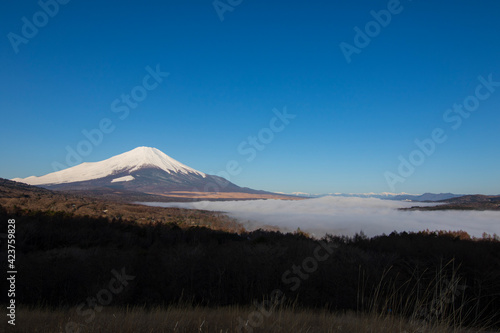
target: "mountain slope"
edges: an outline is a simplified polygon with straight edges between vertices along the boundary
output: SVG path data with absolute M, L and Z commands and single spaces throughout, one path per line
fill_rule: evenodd
M 74 193 L 62 191 L 53 191 L 37 186 L 33 186 L 0 178 L 0 214 L 5 213 L 11 218 L 22 215 L 28 217 L 30 223 L 40 222 L 39 217 L 48 215 L 53 217 L 56 211 L 58 218 L 65 216 L 77 219 L 82 217 L 113 219 L 120 221 L 132 221 L 139 224 L 152 222 L 173 223 L 184 229 L 194 225 L 207 227 L 218 230 L 231 230 L 236 231 L 241 230 L 242 226 L 232 219 L 226 216 L 216 212 L 193 210 L 187 210 L 175 208 L 154 207 L 132 204 L 125 201 L 153 201 L 162 200 L 169 201 L 167 197 L 143 194 L 135 198 L 133 193 L 126 194 L 126 198 L 131 200 L 108 200 L 106 196 L 95 196 L 91 192 L 89 196 L 82 192 Z
M 63 170 L 38 177 L 18 178 L 12 180 L 55 190 L 69 190 L 86 191 L 106 188 L 119 191 L 127 191 L 170 196 L 187 196 L 204 197 L 208 193 L 231 192 L 262 195 L 276 195 L 272 193 L 239 187 L 223 178 L 213 175 L 209 175 L 191 168 L 172 158 L 155 148 L 139 147 L 130 151 L 99 162 L 85 163 Z
M 406 208 L 401 210 L 419 210 L 423 211 L 446 210 L 493 210 L 500 211 L 500 195 L 495 196 L 481 195 L 464 195 L 466 196 L 457 197 L 439 201 L 440 204 L 436 206 L 414 206 L 410 208 Z
M 130 151 L 99 162 L 87 163 L 83 163 L 73 167 L 39 177 L 33 176 L 24 179 L 16 178 L 11 180 L 33 185 L 49 185 L 87 181 L 125 173 L 131 174 L 132 172 L 147 168 L 154 168 L 165 171 L 169 174 L 173 174 L 178 173 L 186 175 L 192 174 L 198 176 L 205 177 L 206 175 L 179 162 L 155 148 L 143 147 L 139 147 Z M 133 180 L 129 176 L 128 180 Z

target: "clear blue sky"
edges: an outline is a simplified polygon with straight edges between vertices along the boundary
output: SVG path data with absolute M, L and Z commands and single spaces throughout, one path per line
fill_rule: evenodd
M 151 146 L 200 171 L 214 173 L 224 170 L 228 161 L 236 160 L 243 170 L 230 179 L 238 185 L 273 191 L 321 193 L 330 192 L 383 192 L 392 190 L 386 179 L 387 171 L 406 180 L 393 182 L 395 191 L 412 193 L 441 192 L 500 194 L 500 87 L 479 88 L 482 99 L 468 118 L 447 111 L 456 103 L 474 102 L 479 75 L 500 83 L 500 1 L 443 1 L 403 0 L 398 7 L 389 1 L 284 1 L 244 0 L 224 13 L 222 22 L 212 1 L 71 1 L 61 4 L 53 17 L 42 13 L 39 3 L 8 0 L 0 4 L 0 104 L 1 116 L 0 177 L 9 178 L 42 175 L 53 171 L 52 162 L 66 163 L 67 147 L 74 149 L 86 138 L 81 131 L 97 129 L 101 120 L 108 118 L 114 130 L 103 138 L 82 161 L 98 161 L 140 146 Z M 441 128 L 448 140 L 435 144 L 435 150 L 410 174 L 398 174 L 399 156 L 408 159 L 417 147 L 414 140 L 430 139 L 435 128 Z M 390 23 L 372 29 L 369 44 L 359 46 L 348 64 L 339 44 L 344 42 L 355 47 L 356 26 L 364 32 L 367 23 L 375 20 L 370 11 L 378 12 L 389 7 L 393 10 Z M 127 105 L 120 100 L 122 94 L 141 93 L 147 65 L 155 69 L 158 63 L 162 72 L 170 73 L 155 89 L 153 79 L 146 82 L 152 90 L 126 115 L 116 109 Z M 297 116 L 270 140 L 268 128 L 275 115 L 273 109 L 282 110 Z M 269 140 L 251 162 L 249 136 L 259 136 Z M 40 25 L 36 34 L 26 26 L 26 21 Z M 277 120 L 274 128 L 283 128 Z

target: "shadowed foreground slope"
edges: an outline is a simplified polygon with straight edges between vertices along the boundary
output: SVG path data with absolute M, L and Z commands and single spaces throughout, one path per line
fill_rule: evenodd
M 325 312 L 354 311 L 384 316 L 391 315 L 429 324 L 485 326 L 494 325 L 499 321 L 500 296 L 500 243 L 493 240 L 468 240 L 464 233 L 443 233 L 393 234 L 369 239 L 360 234 L 354 237 L 327 236 L 321 243 L 300 232 L 289 234 L 262 231 L 231 233 L 198 227 L 182 228 L 173 223 L 152 223 L 138 224 L 132 221 L 118 220 L 111 221 L 105 217 L 93 218 L 64 212 L 23 210 L 19 207 L 15 210 L 0 208 L 1 225 L 5 230 L 7 218 L 16 218 L 16 234 L 18 274 L 16 299 L 19 304 L 73 312 L 72 317 L 84 327 L 94 327 L 99 321 L 94 316 L 111 307 L 138 306 L 152 309 L 156 307 L 183 304 L 212 308 L 241 306 L 258 310 L 260 306 L 292 306 L 297 309 L 317 309 L 309 315 Z M 121 288 L 116 283 L 117 274 L 128 277 Z M 0 264 L 5 265 L 6 258 L 2 257 Z M 5 302 L 6 295 L 2 294 L 0 301 Z M 0 286 L 8 288 L 4 279 Z

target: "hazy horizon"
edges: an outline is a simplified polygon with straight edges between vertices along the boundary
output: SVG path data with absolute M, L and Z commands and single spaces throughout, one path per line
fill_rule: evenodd
M 385 200 L 372 198 L 324 197 L 297 201 L 277 200 L 227 201 L 207 201 L 183 203 L 141 203 L 149 206 L 172 207 L 221 211 L 236 219 L 246 228 L 252 230 L 267 226 L 276 227 L 283 231 L 291 232 L 299 228 L 303 231 L 308 232 L 319 238 L 327 233 L 331 234 L 352 236 L 362 231 L 369 237 L 384 234 L 389 234 L 393 231 L 404 232 L 416 232 L 428 229 L 432 231 L 439 230 L 466 231 L 472 236 L 481 237 L 483 232 L 500 235 L 500 211 L 400 211 L 396 209 L 418 205 L 423 206 L 435 205 L 438 203 L 421 203 Z

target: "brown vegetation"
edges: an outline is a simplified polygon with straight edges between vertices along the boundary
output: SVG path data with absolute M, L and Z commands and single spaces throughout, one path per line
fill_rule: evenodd
M 268 199 L 291 200 L 304 200 L 305 198 L 298 197 L 294 196 L 274 194 L 260 194 L 237 192 L 203 192 L 181 191 L 172 191 L 170 192 L 166 192 L 163 196 L 174 198 L 202 199 L 218 199 L 241 200 L 249 200 Z
M 287 333 L 291 332 L 374 333 L 399 333 L 403 332 L 426 333 L 459 333 L 473 332 L 463 329 L 454 329 L 444 324 L 431 324 L 420 321 L 413 321 L 394 316 L 381 316 L 376 314 L 334 313 L 324 310 L 297 309 L 292 307 L 279 308 L 263 321 L 262 325 L 255 327 L 241 325 L 239 318 L 245 318 L 256 309 L 249 307 L 220 307 L 216 308 L 176 306 L 167 308 L 159 307 L 149 309 L 142 307 L 120 308 L 110 307 L 97 314 L 95 318 L 91 323 L 87 323 L 76 314 L 76 308 L 52 310 L 47 308 L 21 308 L 18 314 L 20 318 L 17 332 L 33 333 L 31 332 L 48 333 L 59 332 L 71 322 L 75 323 L 81 333 L 108 332 L 121 333 L 144 332 L 152 333 L 169 332 L 183 332 L 187 333 L 198 332 L 228 333 L 237 332 L 266 332 Z
M 449 199 L 445 200 L 439 202 L 439 205 L 433 206 L 415 206 L 408 208 L 401 208 L 401 210 L 416 210 L 425 211 L 448 210 L 493 210 L 497 211 L 500 210 L 500 196 L 472 195 L 463 196 Z
M 303 232 L 287 233 L 260 230 L 248 232 L 222 214 L 199 211 L 136 206 L 38 189 L 3 186 L 0 190 L 0 227 L 5 231 L 8 218 L 16 220 L 16 261 L 18 273 L 16 284 L 19 332 L 62 332 L 69 321 L 77 322 L 82 332 L 165 332 L 234 332 L 240 320 L 259 310 L 258 304 L 272 304 L 264 309 L 271 312 L 264 322 L 241 330 L 257 332 L 459 332 L 464 327 L 500 327 L 500 243 L 495 238 L 473 239 L 463 231 L 425 231 L 418 233 L 395 233 L 369 238 L 361 234 L 351 237 L 330 234 L 322 239 L 323 243 L 336 249 L 310 272 L 294 280 L 282 276 L 313 256 L 320 243 Z M 109 286 L 115 271 L 123 271 L 133 277 L 122 291 L 115 293 L 106 305 L 88 303 Z M 283 302 L 271 303 L 273 292 L 278 289 L 284 293 Z M 0 290 L 7 290 L 6 279 L 0 281 Z M 6 267 L 6 256 L 1 256 L 0 266 Z M 6 303 L 6 293 L 1 293 L 0 303 Z
M 204 226 L 217 230 L 238 231 L 242 229 L 241 224 L 221 213 L 208 211 L 171 208 L 151 207 L 114 200 L 108 200 L 88 195 L 47 190 L 45 189 L 11 181 L 0 179 L 0 205 L 4 207 L 10 212 L 27 214 L 38 211 L 45 212 L 62 212 L 76 216 L 86 216 L 94 218 L 103 217 L 110 220 L 124 220 L 133 221 L 140 224 L 157 222 L 162 223 L 175 223 L 181 227 Z
M 108 286 L 114 270 L 122 270 L 134 277 L 125 290 L 113 297 L 110 307 L 143 306 L 147 309 L 183 303 L 197 307 L 247 307 L 256 302 L 268 302 L 274 290 L 279 289 L 293 305 L 314 317 L 322 311 L 338 313 L 350 311 L 380 316 L 381 321 L 390 316 L 428 325 L 485 326 L 498 324 L 500 303 L 500 242 L 483 240 L 461 240 L 465 235 L 449 233 L 396 233 L 369 239 L 361 234 L 354 237 L 328 236 L 322 240 L 337 249 L 312 272 L 298 282 L 298 288 L 292 288 L 298 281 L 285 280 L 283 274 L 313 256 L 318 245 L 317 241 L 300 232 L 289 234 L 259 230 L 237 234 L 198 227 L 182 228 L 175 224 L 154 223 L 138 224 L 134 222 L 77 216 L 63 212 L 12 212 L 0 207 L 0 221 L 3 228 L 8 218 L 16 218 L 17 278 L 16 299 L 18 304 L 59 309 L 82 305 L 86 310 L 93 307 L 86 301 Z M 5 279 L 0 284 L 2 291 L 7 288 Z M 5 258 L 0 258 L 0 265 L 6 266 Z M 0 302 L 6 301 L 3 293 Z

